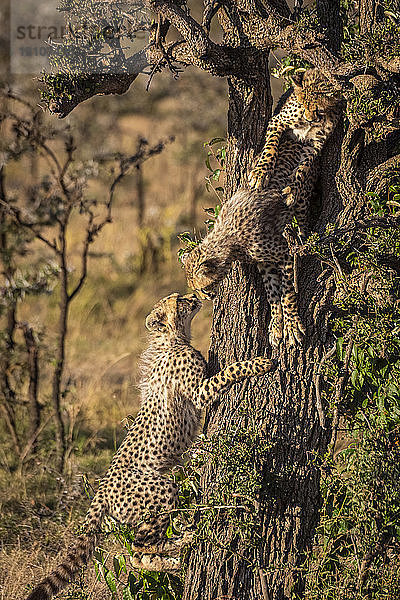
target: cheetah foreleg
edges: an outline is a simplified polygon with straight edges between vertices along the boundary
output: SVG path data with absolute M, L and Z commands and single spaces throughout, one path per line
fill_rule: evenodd
M 195 390 L 194 403 L 198 409 L 203 409 L 208 405 L 215 401 L 217 394 L 231 385 L 248 377 L 264 374 L 273 370 L 276 366 L 276 362 L 272 360 L 262 357 L 257 357 L 252 360 L 248 360 L 234 363 L 229 366 L 210 378 L 203 381 L 201 385 Z
M 274 347 L 278 346 L 283 336 L 283 316 L 281 304 L 281 298 L 280 294 L 281 286 L 280 274 L 275 266 L 264 262 L 262 263 L 257 263 L 257 267 L 263 279 L 267 299 L 270 306 L 271 317 L 268 330 L 270 344 Z
M 255 189 L 260 189 L 268 184 L 270 178 L 274 170 L 276 161 L 278 148 L 281 137 L 286 128 L 278 117 L 273 117 L 268 126 L 266 141 L 260 154 L 256 160 L 255 165 L 249 174 L 248 181 L 250 188 Z
M 303 188 L 313 166 L 317 153 L 316 149 L 307 145 L 303 150 L 301 161 L 293 172 L 291 176 L 289 185 L 285 187 L 282 191 L 283 200 L 287 206 L 295 205 L 302 193 Z
M 142 555 L 151 555 L 174 556 L 179 555 L 183 547 L 191 543 L 194 538 L 194 533 L 192 530 L 186 529 L 182 534 L 176 537 L 163 539 L 155 544 L 142 546 L 138 546 L 134 544 L 130 545 L 132 552 Z
M 130 557 L 130 563 L 133 569 L 137 570 L 141 570 L 161 572 L 168 572 L 175 573 L 180 570 L 181 564 L 180 558 L 143 554 L 140 558 L 135 556 Z
M 174 539 L 170 539 L 163 541 L 159 544 L 152 546 L 147 546 L 144 548 L 130 546 L 135 555 L 132 555 L 130 560 L 131 564 L 134 569 L 154 571 L 171 572 L 175 572 L 179 570 L 181 565 L 180 556 L 182 549 L 193 541 L 194 537 L 194 532 L 190 531 L 185 531 L 182 536 Z

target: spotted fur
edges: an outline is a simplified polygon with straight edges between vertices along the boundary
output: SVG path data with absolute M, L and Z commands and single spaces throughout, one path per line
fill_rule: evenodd
M 150 332 L 150 343 L 142 358 L 141 409 L 114 457 L 106 474 L 103 478 L 87 513 L 83 527 L 84 534 L 79 537 L 57 569 L 42 581 L 29 596 L 27 600 L 48 600 L 66 586 L 87 562 L 92 554 L 103 517 L 107 515 L 131 527 L 135 535 L 135 549 L 144 552 L 144 559 L 137 561 L 137 567 L 158 570 L 176 565 L 176 559 L 150 558 L 147 553 L 164 554 L 174 546 L 164 535 L 169 524 L 171 511 L 177 507 L 177 486 L 166 474 L 178 461 L 191 444 L 200 423 L 201 410 L 216 399 L 221 390 L 246 377 L 266 373 L 274 367 L 273 361 L 262 357 L 233 364 L 212 377 L 206 378 L 207 365 L 205 359 L 190 343 L 191 321 L 202 305 L 194 294 L 185 296 L 173 294 L 157 303 L 146 319 L 146 326 Z M 174 545 L 179 550 L 181 546 L 178 540 Z
M 305 233 L 307 210 L 316 174 L 314 166 L 304 183 L 298 185 L 299 191 L 296 201 L 288 206 L 281 191 L 299 160 L 302 152 L 301 143 L 293 140 L 284 139 L 280 142 L 278 162 L 267 189 L 261 190 L 241 189 L 224 203 L 213 228 L 197 247 L 183 257 L 188 285 L 203 297 L 212 297 L 216 294 L 219 284 L 230 269 L 232 262 L 236 260 L 246 263 L 255 262 L 262 276 L 271 312 L 269 327 L 269 339 L 272 346 L 278 346 L 282 339 L 289 345 L 300 344 L 304 330 L 298 314 L 296 294 L 294 288 L 293 259 L 289 254 L 287 242 L 284 236 L 285 227 L 290 224 L 295 216 L 301 232 Z
M 288 205 L 296 201 L 299 188 L 303 184 L 316 158 L 320 153 L 325 142 L 336 126 L 340 115 L 341 95 L 318 69 L 310 69 L 293 78 L 293 92 L 275 116 L 270 121 L 268 125 L 265 144 L 249 176 L 249 184 L 252 189 L 260 189 L 267 186 L 274 171 L 276 160 L 279 155 L 279 143 L 282 137 L 300 142 L 301 146 L 300 158 L 283 190 L 284 196 Z

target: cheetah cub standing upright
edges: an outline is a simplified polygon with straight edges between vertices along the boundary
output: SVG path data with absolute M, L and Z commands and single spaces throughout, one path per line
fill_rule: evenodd
M 95 538 L 103 518 L 107 515 L 132 527 L 135 534 L 135 547 L 137 551 L 154 554 L 166 554 L 174 546 L 178 551 L 183 542 L 170 543 L 165 536 L 172 510 L 177 507 L 178 498 L 176 485 L 165 473 L 178 463 L 180 458 L 190 445 L 198 429 L 202 409 L 214 401 L 221 390 L 244 378 L 269 372 L 274 368 L 274 361 L 261 357 L 233 364 L 212 377 L 206 378 L 207 364 L 202 355 L 190 343 L 191 321 L 201 307 L 201 303 L 194 294 L 185 296 L 172 294 L 157 303 L 146 319 L 146 326 L 150 332 L 150 343 L 142 358 L 143 370 L 141 382 L 141 408 L 104 477 L 86 515 L 82 533 L 68 552 L 62 563 L 32 591 L 27 600 L 48 600 L 66 586 L 89 560 L 95 545 Z M 134 566 L 151 570 L 161 570 L 179 564 L 179 559 L 146 556 Z
M 274 170 L 276 161 L 279 156 L 279 146 L 282 136 L 301 143 L 301 153 L 299 161 L 283 191 L 286 203 L 291 204 L 295 202 L 316 157 L 320 154 L 324 144 L 337 125 L 340 115 L 341 94 L 323 74 L 319 69 L 310 69 L 293 76 L 293 92 L 281 107 L 278 113 L 270 121 L 268 125 L 265 144 L 262 151 L 256 160 L 256 164 L 249 176 L 249 186 L 254 189 L 260 189 L 267 186 Z

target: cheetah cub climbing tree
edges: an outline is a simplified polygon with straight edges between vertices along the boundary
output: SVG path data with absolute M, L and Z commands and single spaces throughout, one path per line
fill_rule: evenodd
M 220 391 L 244 378 L 269 372 L 274 368 L 274 361 L 261 357 L 233 364 L 208 379 L 206 359 L 190 344 L 191 321 L 202 305 L 195 295 L 183 296 L 172 294 L 157 303 L 146 319 L 146 326 L 150 332 L 150 343 L 142 358 L 141 409 L 117 452 L 92 501 L 82 528 L 84 532 L 69 549 L 62 563 L 32 591 L 27 600 L 48 600 L 66 586 L 87 562 L 93 551 L 102 520 L 107 515 L 131 527 L 135 535 L 135 549 L 146 556 L 134 566 L 154 570 L 164 570 L 179 565 L 179 560 L 162 555 L 149 558 L 148 553 L 165 555 L 173 550 L 179 550 L 183 540 L 169 542 L 165 535 L 172 511 L 177 508 L 178 495 L 175 483 L 165 474 L 175 465 L 190 445 L 198 429 L 202 409 L 216 400 Z
M 287 242 L 284 236 L 286 226 L 296 217 L 301 233 L 305 232 L 308 204 L 316 176 L 315 160 L 339 120 L 341 97 L 331 83 L 316 69 L 311 69 L 293 79 L 293 92 L 268 124 L 265 145 L 249 176 L 249 188 L 241 189 L 224 203 L 213 228 L 198 246 L 183 256 L 188 285 L 203 297 L 215 297 L 218 286 L 235 260 L 256 263 L 264 282 L 267 299 L 271 310 L 269 337 L 272 346 L 278 346 L 282 339 L 288 346 L 301 342 L 304 329 L 299 317 L 294 287 L 293 258 L 289 254 Z

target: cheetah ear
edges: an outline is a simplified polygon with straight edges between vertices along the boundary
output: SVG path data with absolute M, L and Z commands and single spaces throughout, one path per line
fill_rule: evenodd
M 218 269 L 218 263 L 216 259 L 206 259 L 200 264 L 199 269 L 200 272 L 205 275 L 212 275 L 216 273 Z
M 160 315 L 155 315 L 151 312 L 147 317 L 145 323 L 146 328 L 150 331 L 161 331 L 165 330 L 166 326 L 167 325 L 160 320 Z
M 302 87 L 303 79 L 304 75 L 304 71 L 299 70 L 295 72 L 290 76 L 290 77 L 295 88 L 296 87 Z

